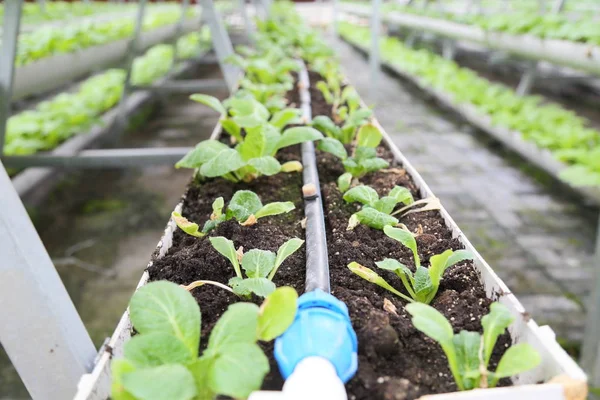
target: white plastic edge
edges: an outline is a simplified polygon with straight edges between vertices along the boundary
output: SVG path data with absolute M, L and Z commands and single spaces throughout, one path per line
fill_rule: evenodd
M 600 75 L 600 47 L 593 45 L 563 40 L 549 39 L 543 39 L 530 35 L 517 35 L 495 32 L 489 32 L 477 27 L 428 17 L 406 14 L 398 12 L 381 13 L 384 22 L 430 32 L 454 39 L 463 40 L 480 44 L 494 50 L 503 51 L 526 58 L 544 60 L 549 62 Z M 368 7 L 359 5 L 341 4 L 338 11 L 363 17 L 369 17 L 371 13 Z
M 59 87 L 89 73 L 107 68 L 125 58 L 128 48 L 129 38 L 98 46 L 90 47 L 74 53 L 62 54 L 42 59 L 18 68 L 15 71 L 12 100 L 17 100 L 33 94 L 46 92 Z M 176 24 L 171 24 L 140 34 L 140 48 L 145 49 L 159 43 L 166 41 L 176 33 Z M 191 32 L 200 27 L 200 16 L 185 20 L 182 29 L 183 34 Z
M 574 381 L 587 382 L 587 376 L 560 346 L 555 340 L 552 330 L 548 327 L 541 328 L 529 316 L 522 305 L 471 244 L 443 206 L 439 211 L 453 234 L 474 256 L 474 264 L 480 275 L 481 280 L 489 297 L 506 305 L 515 317 L 515 322 L 508 328 L 514 343 L 526 342 L 532 345 L 542 356 L 542 363 L 535 369 L 516 376 L 513 381 L 516 386 L 478 391 L 462 392 L 424 396 L 429 400 L 486 400 L 493 399 L 520 400 L 524 399 L 535 400 L 542 398 L 546 400 L 576 400 L 565 398 L 563 386 L 558 384 L 535 384 L 539 382 L 546 382 L 557 376 L 567 376 Z M 127 310 L 105 348 L 101 349 L 95 367 L 91 373 L 83 375 L 79 383 L 77 393 L 73 400 L 107 400 L 110 393 L 110 361 L 112 357 L 122 355 L 123 345 L 131 336 L 132 327 Z M 373 123 L 381 130 L 383 139 L 394 155 L 397 162 L 401 164 L 411 176 L 422 197 L 435 196 L 421 176 L 400 151 L 377 120 L 373 118 Z M 170 219 L 155 252 L 156 258 L 162 258 L 172 246 L 172 237 L 177 225 Z M 221 125 L 217 123 L 210 137 L 217 140 L 221 133 Z M 145 271 L 139 283 L 138 288 L 146 284 L 149 277 Z M 174 212 L 181 212 L 183 203 L 181 202 L 175 207 Z M 151 260 L 147 267 L 152 265 Z

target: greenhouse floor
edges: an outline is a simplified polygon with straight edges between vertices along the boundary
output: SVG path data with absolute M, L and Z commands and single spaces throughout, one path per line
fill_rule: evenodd
M 566 194 L 542 174 L 529 168 L 520 160 L 427 100 L 417 90 L 389 75 L 381 72 L 376 88 L 372 88 L 366 59 L 346 44 L 336 41 L 335 45 L 350 80 L 371 106 L 375 105 L 378 119 L 440 198 L 458 224 L 498 274 L 518 296 L 538 323 L 551 325 L 564 345 L 581 340 L 584 311 L 581 306 L 590 288 L 592 273 L 590 261 L 594 243 L 597 214 Z M 30 209 L 37 228 L 56 265 L 67 288 L 97 347 L 113 331 L 163 230 L 170 213 L 191 177 L 191 172 L 165 166 L 123 171 L 90 171 L 73 174 L 56 188 L 42 207 Z M 209 136 L 219 117 L 212 111 L 181 96 L 168 98 L 168 103 L 132 134 L 126 136 L 124 146 L 191 146 Z M 0 351 L 0 399 L 27 399 L 27 394 L 4 352 Z M 227 93 L 209 93 L 223 98 Z
M 497 273 L 516 294 L 539 324 L 550 324 L 565 347 L 581 339 L 584 313 L 582 304 L 591 287 L 592 270 L 590 266 L 596 233 L 597 212 L 584 207 L 579 200 L 568 195 L 540 171 L 536 171 L 477 131 L 423 98 L 419 90 L 391 75 L 381 71 L 375 88 L 371 88 L 368 60 L 347 44 L 336 39 L 329 39 L 335 42 L 335 46 L 349 79 L 370 106 L 375 105 L 376 114 L 380 122 L 440 199 L 462 230 Z

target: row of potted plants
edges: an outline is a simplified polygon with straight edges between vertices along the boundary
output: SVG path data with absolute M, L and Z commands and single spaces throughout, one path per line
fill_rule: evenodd
M 87 79 L 80 84 L 76 91 L 62 93 L 37 105 L 35 109 L 23 111 L 10 117 L 8 121 L 4 155 L 22 155 L 51 150 L 74 135 L 85 133 L 91 126 L 98 123 L 98 118 L 117 104 L 121 98 L 126 72 L 122 69 L 111 69 Z M 151 48 L 143 55 L 135 59 L 132 66 L 131 83 L 138 86 L 148 85 L 167 74 L 171 70 L 174 54 L 174 46 L 162 44 Z M 181 37 L 177 42 L 177 55 L 179 59 L 189 59 L 208 49 L 210 45 L 210 33 L 207 26 L 200 33 L 196 32 Z
M 131 37 L 134 31 L 135 21 L 132 15 L 122 17 L 96 21 L 73 22 L 64 26 L 43 26 L 33 31 L 25 33 L 19 36 L 15 62 L 16 66 L 22 66 L 43 58 L 65 53 L 71 53 L 83 49 Z M 154 5 L 150 7 L 143 21 L 143 30 L 150 30 L 175 23 L 181 16 L 181 6 L 175 5 Z M 191 18 L 196 15 L 196 8 L 189 8 L 188 13 Z
M 354 89 L 345 82 L 332 52 L 315 32 L 307 28 L 287 4 L 274 6 L 270 19 L 259 23 L 254 48 L 242 47 L 233 61 L 245 70 L 237 92 L 224 102 L 204 94 L 191 97 L 222 113 L 220 128 L 212 138 L 198 144 L 177 166 L 194 169 L 194 177 L 172 217 L 178 229 L 169 229 L 147 271 L 150 282 L 141 287 L 131 300 L 129 314 L 136 335 L 126 343 L 112 364 L 112 399 L 212 399 L 219 395 L 246 399 L 256 389 L 280 389 L 283 383 L 274 362 L 272 339 L 285 331 L 294 318 L 296 296 L 304 290 L 306 256 L 303 227 L 301 162 L 298 143 L 317 141 L 317 159 L 326 224 L 332 294 L 346 304 L 359 341 L 357 375 L 345 386 L 351 399 L 417 398 L 426 394 L 511 385 L 509 378 L 538 366 L 542 356 L 528 343 L 513 344 L 507 326 L 525 324 L 502 302 L 492 302 L 471 259 L 477 257 L 454 236 L 438 200 L 426 194 L 408 165 L 400 163 L 383 132 Z M 310 86 L 297 85 L 298 58 L 308 63 Z M 305 90 L 310 91 L 312 122 L 297 109 Z
M 575 186 L 585 186 L 596 187 L 600 186 L 600 132 L 590 126 L 590 122 L 558 104 L 548 102 L 539 96 L 530 95 L 520 96 L 511 88 L 503 84 L 492 82 L 473 71 L 426 49 L 414 49 L 405 45 L 398 39 L 385 36 L 380 45 L 382 60 L 410 75 L 415 76 L 425 85 L 450 95 L 457 104 L 471 104 L 479 114 L 491 118 L 492 125 L 519 132 L 522 139 L 536 145 L 539 149 L 550 151 L 553 157 L 568 166 L 560 175 L 562 179 Z M 340 22 L 339 27 L 340 35 L 349 42 L 366 49 L 370 43 L 369 29 L 349 22 Z

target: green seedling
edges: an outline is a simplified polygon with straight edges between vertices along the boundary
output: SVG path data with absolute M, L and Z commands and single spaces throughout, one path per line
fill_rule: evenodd
M 414 235 L 406 230 L 385 225 L 384 232 L 387 236 L 396 240 L 412 251 L 415 265 L 415 273 L 411 271 L 409 267 L 399 261 L 387 258 L 374 264 L 381 269 L 394 272 L 401 280 L 409 296 L 405 295 L 390 285 L 386 280 L 370 269 L 354 262 L 348 266 L 351 271 L 363 278 L 381 287 L 410 302 L 418 302 L 428 304 L 434 299 L 438 291 L 440 283 L 447 268 L 463 261 L 474 258 L 470 251 L 462 250 L 454 251 L 450 249 L 440 254 L 431 256 L 429 268 L 423 267 L 418 254 L 417 244 Z
M 246 95 L 239 92 L 234 96 L 222 102 L 215 97 L 203 94 L 194 94 L 190 96 L 190 99 L 205 105 L 216 111 L 222 115 L 220 122 L 224 130 L 239 143 L 245 141 L 241 131 L 267 125 L 280 131 L 288 124 L 295 124 L 301 122 L 300 118 L 300 110 L 293 108 L 283 108 L 272 113 L 269 111 L 268 107 L 264 105 L 252 94 Z
M 338 188 L 344 193 L 350 186 L 353 178 L 359 179 L 368 173 L 377 171 L 381 169 L 389 167 L 389 163 L 384 159 L 377 157 L 376 150 L 382 139 L 382 135 L 378 128 L 372 124 L 364 124 L 358 131 L 356 139 L 356 146 L 353 154 L 349 156 L 342 142 L 334 137 L 327 137 L 321 140 L 318 145 L 318 149 L 332 154 L 342 160 L 346 173 L 339 177 L 338 182 Z
M 287 213 L 296 208 L 292 202 L 274 202 L 263 205 L 259 197 L 253 192 L 246 189 L 235 192 L 227 207 L 226 212 L 222 212 L 225 206 L 223 197 L 217 198 L 212 205 L 213 211 L 209 220 L 205 222 L 202 230 L 199 230 L 199 224 L 190 221 L 179 213 L 175 212 L 172 213 L 172 218 L 180 229 L 191 236 L 199 237 L 203 237 L 218 226 L 222 222 L 233 219 L 237 220 L 242 226 L 250 226 L 256 224 L 258 220 L 265 217 Z
M 298 127 L 288 128 L 282 134 L 268 123 L 252 128 L 247 128 L 244 141 L 232 148 L 216 140 L 206 140 L 200 143 L 181 160 L 176 164 L 176 168 L 196 168 L 200 177 L 209 178 L 221 177 L 233 182 L 249 182 L 263 175 L 270 176 L 282 172 L 295 172 L 301 170 L 301 163 L 294 161 L 282 164 L 274 157 L 279 149 L 304 142 L 322 139 L 322 133 L 310 127 Z
M 113 360 L 111 364 L 112 377 L 111 398 L 117 400 L 175 399 L 180 400 L 211 400 L 221 396 L 237 398 L 246 398 L 261 387 L 264 378 L 269 371 L 269 362 L 257 342 L 270 341 L 284 332 L 293 322 L 296 311 L 297 293 L 291 287 L 281 287 L 269 295 L 260 307 L 251 303 L 237 303 L 229 306 L 212 330 L 205 350 L 199 355 L 201 324 L 201 313 L 198 304 L 189 292 L 173 283 L 159 280 L 142 287 L 132 297 L 129 307 L 130 318 L 137 334 L 124 344 L 124 357 Z
M 521 343 L 513 345 L 507 349 L 498 364 L 495 371 L 489 371 L 489 364 L 491 356 L 498 338 L 514 320 L 509 310 L 502 303 L 496 302 L 490 305 L 490 313 L 482 318 L 483 334 L 463 330 L 456 335 L 449 321 L 438 311 L 432 307 L 421 303 L 413 303 L 406 306 L 406 310 L 412 315 L 412 322 L 416 328 L 440 344 L 447 358 L 450 369 L 459 390 L 468 390 L 476 388 L 494 388 L 500 379 L 510 377 L 534 368 L 541 363 L 541 358 L 538 352 L 530 345 L 526 343 Z
M 390 225 L 395 226 L 399 223 L 398 219 L 391 215 L 398 203 L 409 205 L 415 203 L 412 195 L 407 188 L 399 186 L 395 186 L 387 195 L 380 198 L 375 190 L 369 186 L 361 185 L 352 188 L 344 194 L 343 198 L 347 203 L 358 202 L 364 205 L 362 209 L 351 216 L 348 225 L 347 230 L 352 230 L 359 224 L 367 225 L 372 228 L 381 230 Z
M 276 254 L 270 251 L 253 249 L 245 253 L 241 247 L 236 251 L 234 243 L 224 237 L 214 237 L 209 239 L 214 248 L 231 262 L 236 274 L 234 278 L 230 279 L 229 284 L 232 288 L 234 293 L 240 296 L 248 296 L 253 293 L 261 297 L 265 297 L 271 294 L 277 288 L 272 281 L 279 268 L 286 259 L 300 248 L 304 242 L 303 240 L 296 238 L 291 239 L 280 246 Z M 245 272 L 246 278 L 245 279 L 242 270 Z

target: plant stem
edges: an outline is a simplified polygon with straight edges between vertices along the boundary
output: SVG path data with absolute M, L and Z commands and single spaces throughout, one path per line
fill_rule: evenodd
M 228 286 L 218 282 L 207 280 L 198 280 L 186 285 L 181 285 L 182 287 L 188 291 L 190 291 L 198 287 L 200 287 L 206 284 L 212 285 L 228 291 L 235 294 L 232 289 Z

